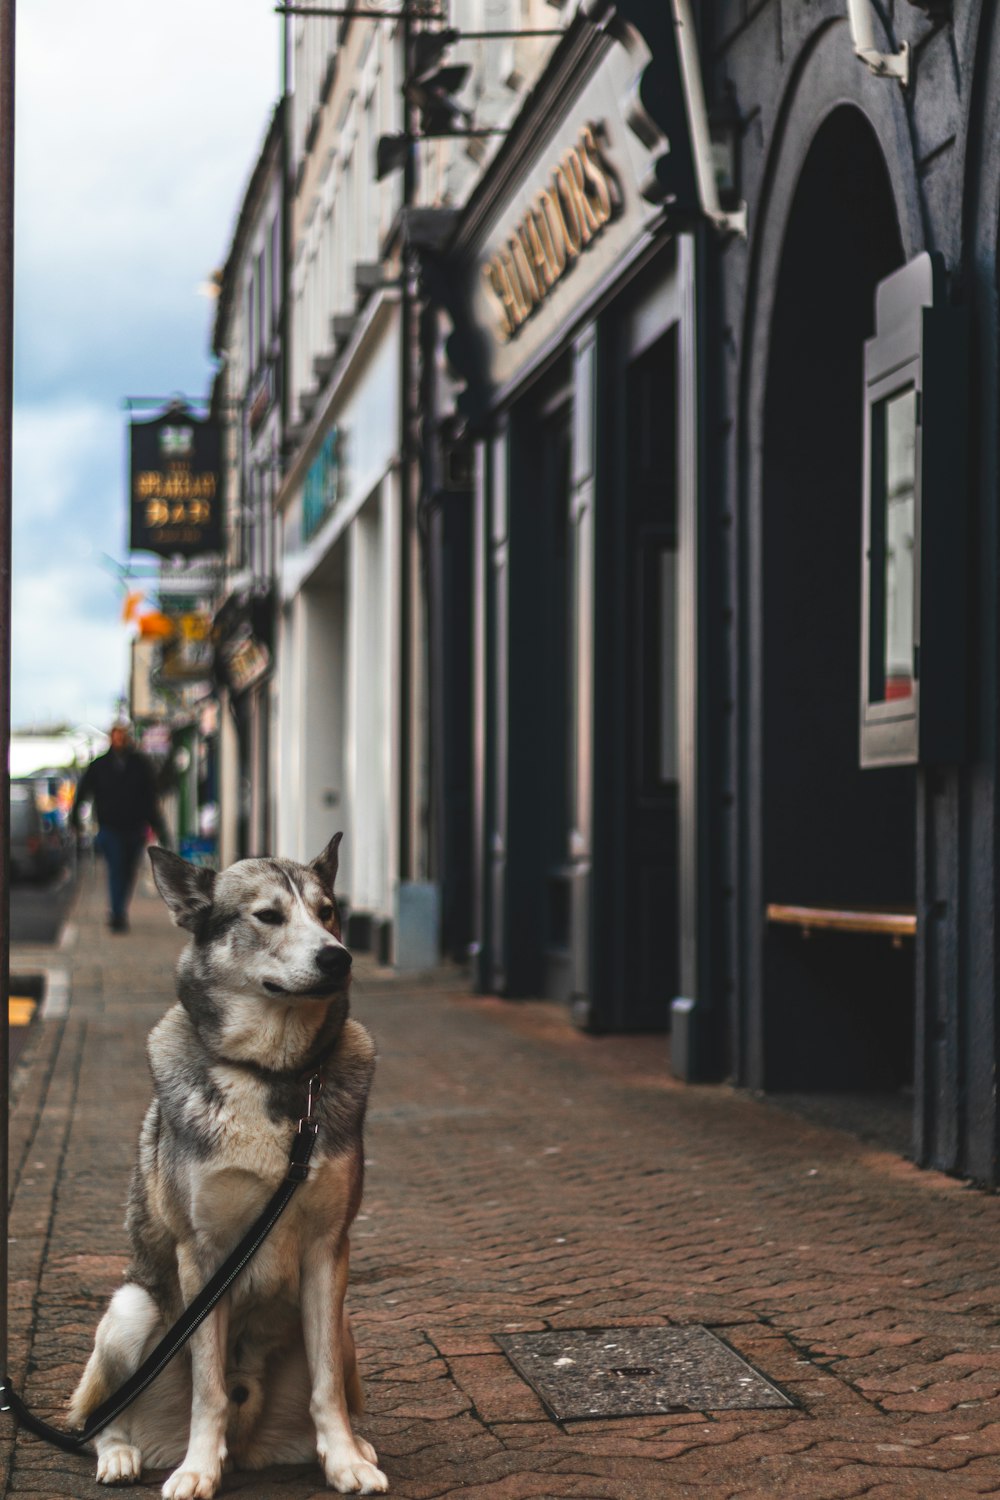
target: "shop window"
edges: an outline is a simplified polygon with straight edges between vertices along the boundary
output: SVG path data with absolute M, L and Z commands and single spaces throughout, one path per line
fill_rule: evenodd
M 256 296 L 252 272 L 246 284 L 246 351 L 247 367 L 246 374 L 249 382 L 256 370 Z
M 909 700 L 914 696 L 916 495 L 917 390 L 911 385 L 876 404 L 872 419 L 872 492 L 870 553 L 872 613 L 870 633 L 869 703 L 887 703 Z
M 862 768 L 915 762 L 946 763 L 961 759 L 965 749 L 966 545 L 967 522 L 965 360 L 964 319 L 959 311 L 947 305 L 943 266 L 926 252 L 880 283 L 876 295 L 876 334 L 865 344 L 864 503 L 860 755 Z
M 257 257 L 255 275 L 257 298 L 256 325 L 256 342 L 254 364 L 255 371 L 261 368 L 269 335 L 267 326 L 268 304 L 266 291 L 265 253 L 262 248 Z
M 276 214 L 271 223 L 270 234 L 270 278 L 271 300 L 271 322 L 272 330 L 278 331 L 280 321 L 281 303 L 281 267 L 282 263 L 280 237 L 280 216 Z

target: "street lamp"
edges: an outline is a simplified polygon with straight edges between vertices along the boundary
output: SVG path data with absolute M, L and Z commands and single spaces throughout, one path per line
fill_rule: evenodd
M 411 147 L 411 142 L 407 135 L 402 133 L 394 133 L 381 136 L 376 144 L 376 179 L 380 182 L 393 172 L 404 167 Z
M 732 212 L 738 208 L 740 199 L 740 151 L 743 122 L 737 104 L 732 84 L 728 82 L 720 102 L 709 110 L 708 127 L 714 171 L 720 205 L 725 212 Z

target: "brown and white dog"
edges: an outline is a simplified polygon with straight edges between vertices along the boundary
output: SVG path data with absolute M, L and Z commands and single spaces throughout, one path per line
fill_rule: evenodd
M 178 1000 L 149 1036 L 154 1096 L 144 1122 L 126 1217 L 132 1262 L 97 1331 L 94 1351 L 72 1400 L 70 1417 L 76 1426 L 127 1378 L 255 1220 L 287 1171 L 291 1139 L 306 1108 L 307 1079 L 319 1072 L 324 1084 L 315 1112 L 320 1126 L 307 1178 L 255 1256 L 182 1351 L 139 1399 L 95 1439 L 100 1482 L 134 1483 L 146 1467 L 175 1467 L 161 1490 L 166 1500 L 205 1500 L 215 1494 L 226 1462 L 247 1469 L 319 1459 L 328 1484 L 339 1493 L 382 1493 L 389 1487 L 371 1446 L 352 1431 L 349 1413 L 362 1410 L 363 1398 L 345 1300 L 349 1259 L 348 1230 L 361 1202 L 363 1169 L 362 1126 L 374 1065 L 374 1045 L 365 1028 L 347 1017 L 352 958 L 342 942 L 334 891 L 340 833 L 310 866 L 273 858 L 242 860 L 219 875 L 152 847 L 153 876 L 176 924 L 192 933 L 178 965 Z

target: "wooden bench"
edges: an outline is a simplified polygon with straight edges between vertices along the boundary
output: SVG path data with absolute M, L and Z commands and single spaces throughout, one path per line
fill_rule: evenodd
M 904 939 L 915 937 L 917 928 L 916 913 L 910 908 L 836 907 L 771 903 L 766 907 L 766 919 L 768 923 L 798 928 L 806 939 L 814 930 L 889 935 L 896 947 L 901 946 Z

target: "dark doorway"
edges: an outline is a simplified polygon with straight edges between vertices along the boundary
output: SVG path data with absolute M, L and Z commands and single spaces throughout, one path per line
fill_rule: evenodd
M 605 325 L 604 386 L 600 429 L 603 447 L 595 549 L 595 824 L 589 1029 L 597 1031 L 664 1031 L 669 1027 L 671 1003 L 679 988 L 679 892 L 680 728 L 678 714 L 679 528 L 679 329 L 674 278 L 661 262 L 636 284 Z
M 436 873 L 441 889 L 441 950 L 458 963 L 467 957 L 472 925 L 471 861 L 472 773 L 472 518 L 469 491 L 455 487 L 434 492 L 427 508 L 427 568 L 430 648 L 430 705 L 432 717 L 433 826 Z
M 543 992 L 551 998 L 568 1001 L 571 991 L 572 889 L 568 855 L 568 832 L 573 820 L 569 801 L 570 759 L 575 750 L 571 719 L 573 700 L 571 673 L 576 667 L 571 647 L 573 611 L 573 562 L 570 551 L 572 405 L 568 395 L 556 397 L 543 412 L 536 434 L 542 502 L 539 513 L 539 542 L 547 563 L 547 584 L 543 599 L 537 665 L 546 686 L 546 699 L 541 717 L 538 772 L 542 780 L 543 823 L 541 829 L 545 875 Z
M 626 597 L 626 660 L 629 674 L 628 706 L 621 728 L 626 742 L 623 882 L 625 887 L 624 981 L 627 1007 L 622 1020 L 627 1029 L 657 1030 L 668 1025 L 670 1001 L 678 988 L 678 856 L 677 587 L 678 581 L 676 379 L 676 330 L 671 329 L 626 365 L 624 387 L 624 455 L 626 483 L 620 500 L 630 578 Z
M 511 424 L 509 492 L 509 620 L 503 588 L 498 585 L 497 634 L 501 642 L 507 631 L 507 655 L 500 649 L 496 671 L 497 715 L 501 741 L 509 723 L 506 774 L 498 767 L 498 802 L 506 802 L 506 858 L 503 876 L 503 991 L 511 996 L 541 994 L 568 1001 L 571 989 L 572 901 L 568 859 L 573 693 L 573 560 L 570 542 L 572 391 L 568 366 L 563 364 L 516 407 Z
M 911 768 L 859 770 L 863 341 L 872 334 L 875 285 L 904 260 L 888 173 L 875 135 L 862 113 L 845 105 L 820 127 L 801 174 L 783 246 L 771 333 L 763 443 L 763 894 L 768 912 L 782 905 L 884 912 L 912 909 L 915 895 L 915 774 Z M 875 931 L 814 931 L 770 920 L 765 936 L 763 984 L 763 1084 L 776 1089 L 894 1088 L 912 1079 L 914 941 Z

